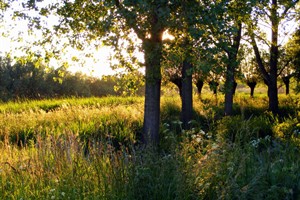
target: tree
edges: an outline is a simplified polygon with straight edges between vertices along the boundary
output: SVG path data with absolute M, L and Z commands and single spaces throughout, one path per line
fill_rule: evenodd
M 236 85 L 235 76 L 239 63 L 237 55 L 238 55 L 239 48 L 242 35 L 242 24 L 246 15 L 251 11 L 249 4 L 244 2 L 238 1 L 229 1 L 207 2 L 205 16 L 211 20 L 206 20 L 207 24 L 206 25 L 207 36 L 211 38 L 210 40 L 216 52 L 219 56 L 218 57 L 219 61 L 224 64 L 225 90 L 225 109 L 224 111 L 225 115 L 232 115 L 233 109 L 233 98 L 235 91 Z
M 10 58 L 5 57 L 1 58 L 0 73 L 0 87 L 1 99 L 5 101 L 7 100 L 19 98 L 34 98 L 32 99 L 42 98 L 47 92 L 47 85 L 45 84 L 45 80 L 46 74 L 44 65 L 36 66 L 34 62 L 26 61 L 21 59 L 17 62 L 13 64 L 12 63 Z
M 165 53 L 165 57 L 163 65 L 164 67 L 164 73 L 171 82 L 175 84 L 178 88 L 181 99 L 181 105 L 182 103 L 181 112 L 181 121 L 183 122 L 182 129 L 189 129 L 189 123 L 192 119 L 193 111 L 193 96 L 192 87 L 193 63 L 191 54 L 191 50 L 186 49 L 190 49 L 191 45 L 186 43 L 187 34 L 185 35 L 181 41 L 167 47 Z
M 254 91 L 256 86 L 260 79 L 260 73 L 258 72 L 258 68 L 257 64 L 255 60 L 255 56 L 251 47 L 250 47 L 245 44 L 243 45 L 242 46 L 240 53 L 239 51 L 239 56 L 241 59 L 240 65 L 240 69 L 242 76 L 242 81 L 244 81 L 250 89 L 250 97 L 254 98 Z
M 279 73 L 278 71 L 278 75 L 282 80 L 285 85 L 286 89 L 286 95 L 288 95 L 290 90 L 289 87 L 290 83 L 290 79 L 294 76 L 294 71 L 295 71 L 292 66 L 292 62 L 294 58 L 286 54 L 286 49 L 281 49 L 281 51 L 279 51 L 278 67 Z
M 193 113 L 193 89 L 192 85 L 193 79 L 193 74 L 195 71 L 195 66 L 200 58 L 196 57 L 197 53 L 197 49 L 195 47 L 199 40 L 202 36 L 202 33 L 198 30 L 197 26 L 199 22 L 199 17 L 203 8 L 201 6 L 198 1 L 184 1 L 178 1 L 178 5 L 174 11 L 171 16 L 172 20 L 171 25 L 168 30 L 176 39 L 176 41 L 171 42 L 165 45 L 165 55 L 166 59 L 163 60 L 167 63 L 164 63 L 166 73 L 170 77 L 170 81 L 171 81 L 179 88 L 179 92 L 181 97 L 182 106 L 181 115 L 181 119 L 183 123 L 183 129 L 189 129 L 190 127 L 189 123 L 192 119 Z
M 295 71 L 295 77 L 297 81 L 296 92 L 299 92 L 300 90 L 300 28 L 298 28 L 298 29 L 295 33 L 293 39 L 295 42 L 293 43 L 295 48 L 291 48 L 293 49 L 292 52 L 291 52 L 295 59 L 293 60 L 293 64 Z
M 202 90 L 204 85 L 205 78 L 199 73 L 200 74 L 196 74 L 194 77 L 194 82 L 197 88 L 198 97 L 201 99 Z
M 284 52 L 284 57 L 280 59 L 279 63 L 281 63 L 281 64 L 284 68 L 281 69 L 281 76 L 286 86 L 286 94 L 290 93 L 289 92 L 289 86 L 290 78 L 295 77 L 297 81 L 297 85 L 299 85 L 300 76 L 300 30 L 299 27 L 285 45 L 283 50 Z
M 180 66 L 172 66 L 172 65 L 170 66 L 165 68 L 164 71 L 164 76 L 166 76 L 167 81 L 169 81 L 171 82 L 177 87 L 180 97 L 182 97 L 182 78 L 181 71 L 182 71 Z
M 183 122 L 182 129 L 189 129 L 189 123 L 192 119 L 193 113 L 193 94 L 192 87 L 193 63 L 191 51 L 191 45 L 186 42 L 188 35 L 185 31 L 185 34 L 180 42 L 177 41 L 175 45 L 169 48 L 166 53 L 168 58 L 166 58 L 164 63 L 165 73 L 169 80 L 177 86 L 180 94 L 182 107 L 181 108 L 181 121 Z M 170 57 L 176 58 L 171 60 Z M 172 48 L 175 49 L 172 53 Z
M 127 0 L 129 1 L 110 0 L 112 1 L 77 1 L 69 2 L 65 1 L 58 7 L 57 12 L 62 18 L 60 24 L 56 29 L 61 33 L 66 33 L 72 30 L 72 37 L 76 36 L 90 40 L 99 40 L 105 38 L 107 39 L 107 44 L 114 45 L 117 50 L 119 40 L 131 41 L 133 33 L 141 42 L 139 47 L 144 54 L 145 78 L 145 95 L 144 122 L 142 139 L 144 144 L 149 145 L 157 145 L 159 141 L 160 105 L 161 71 L 161 67 L 163 43 L 162 37 L 169 24 L 169 18 L 173 2 L 165 0 L 143 1 Z M 78 43 L 81 40 L 74 40 Z
M 286 19 L 295 18 L 294 13 L 290 12 L 295 7 L 299 0 L 288 1 L 268 0 L 258 2 L 251 16 L 252 18 L 248 25 L 248 33 L 250 37 L 250 42 L 253 48 L 256 57 L 256 61 L 259 67 L 261 73 L 268 87 L 269 109 L 272 113 L 277 114 L 279 113 L 278 97 L 277 84 L 278 68 L 279 50 L 278 37 L 279 39 L 279 27 L 281 22 Z M 255 30 L 259 29 L 257 25 L 258 23 L 258 19 L 265 19 L 270 22 L 271 36 L 271 40 L 269 44 L 266 40 L 263 41 L 269 45 L 269 61 L 268 65 L 264 64 L 257 42 L 257 40 L 261 38 L 259 34 L 255 34 Z

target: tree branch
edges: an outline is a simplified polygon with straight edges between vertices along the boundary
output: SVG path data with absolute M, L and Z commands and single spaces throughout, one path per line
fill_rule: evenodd
M 277 75 L 277 76 L 281 75 L 281 74 L 285 68 L 289 65 L 292 60 L 293 59 L 289 59 L 285 64 L 280 70 Z
M 257 44 L 255 40 L 253 31 L 250 26 L 248 29 L 249 29 L 249 33 L 251 40 L 251 44 L 254 50 L 255 55 L 257 63 L 262 74 L 264 79 L 268 81 L 270 80 L 269 75 L 267 71 L 266 70 L 264 65 L 260 54 L 259 51 Z
M 134 13 L 130 11 L 123 6 L 121 4 L 119 0 L 115 0 L 115 4 L 118 9 L 120 13 L 125 19 L 126 23 L 128 26 L 128 27 L 132 28 L 137 35 L 139 39 L 144 40 L 146 35 L 143 32 L 138 26 L 138 22 L 136 17 L 134 17 Z
M 292 3 L 288 6 L 287 6 L 280 17 L 282 19 L 283 17 L 284 19 L 286 15 L 290 9 L 296 5 L 299 1 L 300 0 L 296 0 L 296 1 Z

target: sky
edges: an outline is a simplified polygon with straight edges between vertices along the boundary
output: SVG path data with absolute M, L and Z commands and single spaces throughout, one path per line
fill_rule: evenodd
M 105 46 L 103 46 L 97 50 L 93 47 L 87 47 L 84 52 L 76 50 L 70 46 L 65 49 L 60 51 L 61 61 L 53 59 L 50 60 L 49 66 L 56 68 L 62 65 L 62 62 L 68 61 L 69 66 L 68 70 L 73 72 L 80 71 L 89 75 L 100 77 L 104 75 L 110 75 L 115 73 L 110 67 L 110 58 L 113 53 L 112 48 Z M 37 30 L 34 31 L 34 34 L 28 34 L 28 22 L 25 20 L 21 20 L 15 21 L 11 20 L 12 10 L 9 10 L 4 13 L 4 16 L 0 22 L 0 56 L 4 56 L 9 53 L 12 57 L 16 56 L 17 57 L 26 56 L 27 51 L 26 48 L 28 48 L 33 51 L 39 52 L 43 52 L 43 50 L 33 44 L 36 40 L 42 38 L 42 32 Z M 66 42 L 66 40 L 59 38 L 53 38 L 53 41 L 60 43 Z M 46 20 L 50 27 L 53 24 L 56 18 Z M 75 57 L 80 61 L 71 61 Z M 18 7 L 21 5 L 14 5 L 11 7 Z M 87 57 L 86 54 L 90 54 L 92 56 Z M 51 49 L 51 47 L 49 46 L 45 48 Z

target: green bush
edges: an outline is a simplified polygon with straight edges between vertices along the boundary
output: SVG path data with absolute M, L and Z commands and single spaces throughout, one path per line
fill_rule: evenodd
M 225 117 L 218 122 L 216 129 L 217 138 L 222 142 L 229 142 L 237 144 L 242 144 L 240 145 L 247 144 L 249 141 L 254 140 L 259 138 L 263 138 L 267 136 L 273 136 L 272 128 L 272 124 L 268 117 L 262 117 L 264 116 L 249 118 L 251 119 L 243 119 L 243 117 L 239 116 L 235 116 L 233 117 Z

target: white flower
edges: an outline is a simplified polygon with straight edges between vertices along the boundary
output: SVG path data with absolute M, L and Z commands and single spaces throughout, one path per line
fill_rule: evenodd
M 260 143 L 260 139 L 256 139 L 258 140 L 253 140 L 249 143 L 254 147 L 257 148 L 259 143 Z
M 167 123 L 162 124 L 166 127 L 170 127 L 171 126 Z
M 65 195 L 65 192 L 61 192 L 61 194 L 64 198 Z
M 200 143 L 201 142 L 201 138 L 199 137 L 197 137 L 196 140 L 197 143 Z
M 24 165 L 20 165 L 19 168 L 21 170 L 25 169 L 27 167 Z
M 203 135 L 207 134 L 202 130 L 200 130 L 199 133 Z
M 52 200 L 55 199 L 55 196 L 51 196 L 51 198 Z
M 266 135 L 268 136 L 264 136 L 266 137 L 264 138 L 266 141 L 270 141 L 271 140 L 271 136 L 270 135 Z
M 55 192 L 55 191 L 54 187 L 53 189 L 50 189 L 50 193 Z

